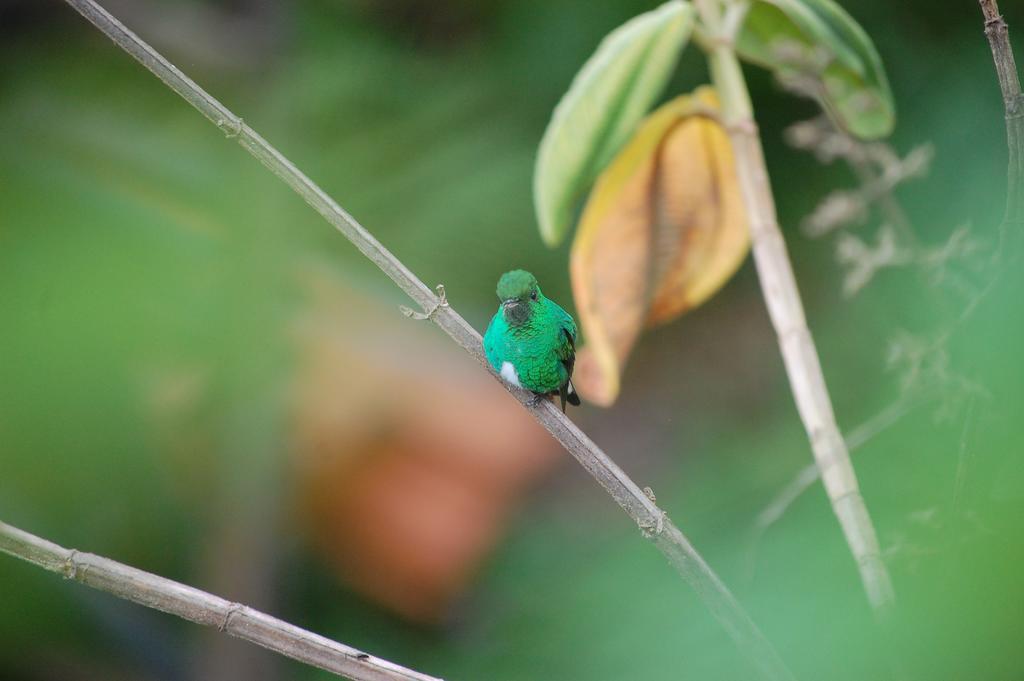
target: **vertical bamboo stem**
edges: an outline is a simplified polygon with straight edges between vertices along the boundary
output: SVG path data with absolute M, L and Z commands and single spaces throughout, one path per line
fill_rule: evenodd
M 800 295 L 779 223 L 761 144 L 744 78 L 732 44 L 721 36 L 721 8 L 715 0 L 698 0 L 702 18 L 713 40 L 709 55 L 711 75 L 721 101 L 723 120 L 731 140 L 751 234 L 754 258 L 767 308 L 778 338 L 779 345 L 798 411 L 804 424 L 823 483 L 858 568 L 870 604 L 879 616 L 885 616 L 894 604 L 894 594 L 889 575 L 880 555 L 879 542 L 859 488 L 848 450 L 837 425 L 815 344 L 808 328 Z

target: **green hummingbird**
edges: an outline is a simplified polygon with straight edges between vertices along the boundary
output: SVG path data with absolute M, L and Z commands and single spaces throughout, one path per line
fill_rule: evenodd
M 525 270 L 515 270 L 504 273 L 497 284 L 497 295 L 501 305 L 488 326 L 483 340 L 486 357 L 493 368 L 507 383 L 530 390 L 540 396 L 559 394 L 563 413 L 567 402 L 578 407 L 580 401 L 571 381 L 574 366 L 577 326 L 573 318 L 558 305 L 543 295 L 534 276 Z

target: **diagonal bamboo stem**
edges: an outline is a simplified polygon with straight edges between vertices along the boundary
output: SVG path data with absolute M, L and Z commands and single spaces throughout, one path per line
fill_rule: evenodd
M 162 611 L 205 626 L 217 627 L 221 631 L 307 664 L 356 681 L 441 681 L 434 677 L 411 670 L 294 626 L 256 610 L 185 585 L 100 556 L 67 549 L 0 521 L 0 551 L 27 561 L 64 577 L 139 604 Z
M 490 372 L 483 353 L 481 336 L 441 297 L 437 296 L 319 187 L 250 127 L 92 0 L 66 0 L 72 7 L 249 152 L 304 199 L 426 311 L 421 317 L 430 319 Z M 792 675 L 771 645 L 728 589 L 684 535 L 658 506 L 594 443 L 551 402 L 543 401 L 537 404 L 531 392 L 509 388 L 511 392 L 573 457 L 594 477 L 635 522 L 697 594 L 738 646 L 766 679 L 791 679 Z
M 887 616 L 894 602 L 894 594 L 887 570 L 882 560 L 876 533 L 861 495 L 847 447 L 838 428 L 815 344 L 808 328 L 802 302 L 777 216 L 760 140 L 743 74 L 724 24 L 721 0 L 698 0 L 700 15 L 710 34 L 716 36 L 709 53 L 711 76 L 721 101 L 723 120 L 731 140 L 751 233 L 753 254 L 768 312 L 775 329 L 797 408 L 809 437 L 815 460 L 827 493 L 859 570 L 869 602 L 879 617 Z

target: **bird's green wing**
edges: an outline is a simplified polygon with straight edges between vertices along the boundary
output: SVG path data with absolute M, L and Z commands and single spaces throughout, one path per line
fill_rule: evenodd
M 505 352 L 507 325 L 499 309 L 492 319 L 485 333 L 483 340 L 484 351 L 487 359 L 496 372 L 500 372 Z
M 569 336 L 574 347 L 578 336 L 577 326 L 572 316 L 555 303 L 551 302 L 557 321 Z
M 556 352 L 566 373 L 565 378 L 559 389 L 563 412 L 566 402 L 579 407 L 580 400 L 571 382 L 575 361 L 576 342 L 578 335 L 576 324 L 573 318 L 558 305 L 552 303 L 559 328 L 559 337 Z

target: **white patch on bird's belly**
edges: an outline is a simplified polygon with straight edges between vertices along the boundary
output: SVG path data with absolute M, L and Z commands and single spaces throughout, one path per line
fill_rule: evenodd
M 510 361 L 504 361 L 501 367 L 500 375 L 505 381 L 516 387 L 522 387 L 514 366 Z

